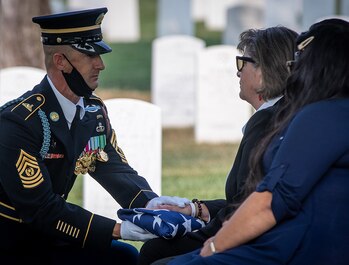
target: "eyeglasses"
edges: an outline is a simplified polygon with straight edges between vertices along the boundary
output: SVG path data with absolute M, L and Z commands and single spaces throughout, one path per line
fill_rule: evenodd
M 257 63 L 250 57 L 240 56 L 236 56 L 236 62 L 237 70 L 240 72 L 243 68 L 245 64 L 245 62 Z

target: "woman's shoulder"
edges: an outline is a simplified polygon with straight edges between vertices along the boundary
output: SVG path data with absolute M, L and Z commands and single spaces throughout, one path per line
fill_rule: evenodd
M 349 98 L 338 98 L 334 99 L 331 99 L 323 100 L 309 104 L 305 106 L 300 110 L 299 115 L 303 114 L 303 115 L 316 113 L 326 115 L 326 114 L 330 114 L 334 112 L 342 113 L 348 115 L 349 115 Z
M 349 119 L 349 98 L 331 99 L 319 101 L 305 106 L 296 114 L 291 124 L 299 126 L 310 127 L 321 127 L 322 130 L 331 129 L 342 129 L 349 130 L 349 123 L 347 122 Z

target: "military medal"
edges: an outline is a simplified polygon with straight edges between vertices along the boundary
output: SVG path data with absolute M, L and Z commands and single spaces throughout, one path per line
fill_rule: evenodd
M 109 159 L 108 155 L 104 150 L 100 149 L 97 154 L 97 157 L 96 157 L 98 161 L 105 162 L 107 162 Z
M 92 137 L 89 140 L 83 151 L 78 159 L 77 159 L 74 172 L 76 175 L 89 173 L 88 172 L 88 171 L 93 172 L 96 170 L 96 160 L 100 161 L 101 162 L 106 162 L 110 159 L 109 158 L 108 154 L 102 149 L 106 146 L 106 135 L 104 134 Z

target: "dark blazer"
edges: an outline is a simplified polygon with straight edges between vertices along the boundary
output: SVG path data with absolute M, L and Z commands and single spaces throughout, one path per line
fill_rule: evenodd
M 253 149 L 259 141 L 264 135 L 267 129 L 272 116 L 279 104 L 277 103 L 276 105 L 256 112 L 248 121 L 245 128 L 244 134 L 239 147 L 232 167 L 228 175 L 225 188 L 226 200 L 221 199 L 219 200 L 213 200 L 203 201 L 210 211 L 211 220 L 206 227 L 202 229 L 197 234 L 196 232 L 188 234 L 189 236 L 198 237 L 204 240 L 216 234 L 216 233 L 221 227 L 224 220 L 233 213 L 233 208 L 228 206 L 229 204 L 238 202 L 241 198 L 241 189 L 249 172 L 249 158 Z
M 75 130 L 76 134 L 72 135 L 60 106 L 45 76 L 42 82 L 15 102 L 10 103 L 1 108 L 0 117 L 1 126 L 0 135 L 0 163 L 1 167 L 0 178 L 0 251 L 7 249 L 20 249 L 25 241 L 26 247 L 36 245 L 37 250 L 56 243 L 73 245 L 80 247 L 109 248 L 115 220 L 96 215 L 78 206 L 67 202 L 66 200 L 78 174 L 86 171 L 102 185 L 115 199 L 123 208 L 144 207 L 147 201 L 157 196 L 151 189 L 145 179 L 129 166 L 126 159 L 116 141 L 116 135 L 110 124 L 105 106 L 99 98 L 93 96 L 84 102 L 86 111 L 83 119 L 77 125 Z

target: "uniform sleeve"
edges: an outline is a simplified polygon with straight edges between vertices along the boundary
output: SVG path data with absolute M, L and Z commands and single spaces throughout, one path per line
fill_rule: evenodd
M 17 221 L 25 224 L 40 234 L 42 233 L 48 236 L 65 241 L 77 246 L 84 247 L 92 246 L 96 248 L 108 248 L 112 239 L 112 231 L 115 224 L 114 220 L 95 215 L 76 205 L 68 203 L 60 196 L 53 191 L 50 175 L 44 163 L 39 154 L 42 142 L 40 129 L 41 127 L 40 121 L 32 117 L 30 121 L 26 121 L 10 113 L 2 116 L 0 138 L 0 152 L 2 157 L 0 161 L 1 172 L 0 175 L 0 183 L 10 202 L 14 213 L 18 216 Z
M 283 219 L 297 215 L 302 206 L 302 202 L 324 175 L 348 149 L 348 126 L 346 125 L 349 117 L 345 112 L 341 112 L 321 104 L 316 104 L 307 107 L 298 113 L 289 126 L 284 136 L 273 140 L 281 142 L 274 158 L 271 166 L 264 179 L 257 188 L 258 192 L 269 191 L 272 193 L 272 210 L 277 221 L 279 222 Z

